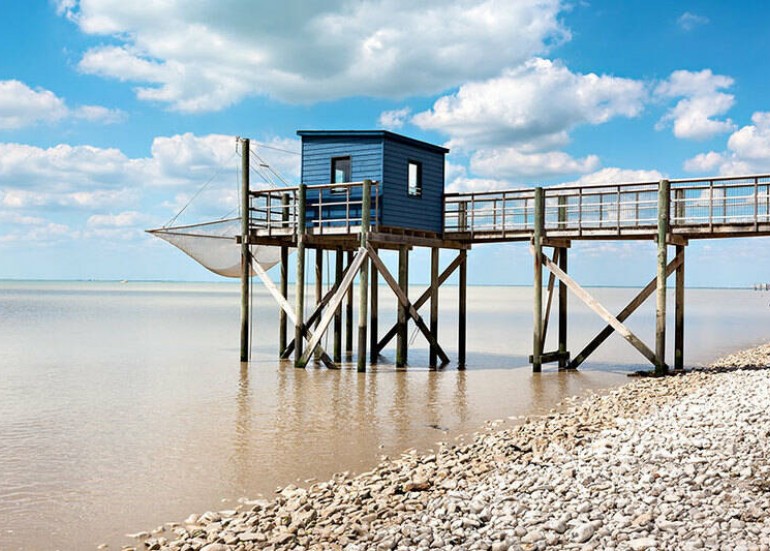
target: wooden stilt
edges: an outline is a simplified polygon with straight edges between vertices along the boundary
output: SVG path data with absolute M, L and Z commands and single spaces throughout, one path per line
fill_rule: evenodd
M 317 308 L 321 303 L 323 295 L 323 250 L 320 248 L 315 248 L 315 304 Z M 315 322 L 316 331 L 320 320 Z M 320 360 L 320 357 L 316 355 L 316 360 Z
M 563 369 L 567 368 L 569 361 L 569 355 L 567 343 L 568 325 L 568 289 L 565 283 L 561 281 L 559 283 L 559 300 L 558 323 L 558 351 L 560 355 L 559 362 L 559 369 Z M 564 273 L 568 273 L 568 247 L 561 248 L 559 259 L 559 267 Z
M 340 363 L 342 360 L 342 308 L 340 304 L 335 311 L 333 335 L 333 358 L 335 363 Z M 335 287 L 339 288 L 342 280 L 343 264 L 343 252 L 341 248 L 337 248 L 335 252 Z
M 462 250 L 459 254 L 460 260 L 459 269 L 458 292 L 459 305 L 458 306 L 458 369 L 464 369 L 466 365 L 466 310 L 467 288 L 467 250 Z
M 534 232 L 532 240 L 534 259 L 534 293 L 533 330 L 533 343 L 532 366 L 533 372 L 540 372 L 542 367 L 543 319 L 543 312 L 542 293 L 543 289 L 542 274 L 542 243 L 544 228 L 544 211 L 545 205 L 543 188 L 537 186 L 535 190 L 534 209 Z
M 351 357 L 353 353 L 354 330 L 353 329 L 354 322 L 353 297 L 353 286 L 348 291 L 345 314 L 345 352 L 347 357 Z M 352 250 L 347 252 L 347 263 L 349 267 L 352 264 L 354 256 L 354 252 Z
M 670 185 L 668 180 L 661 180 L 659 185 L 658 204 L 658 224 L 657 281 L 656 318 L 655 375 L 662 375 L 666 373 L 668 368 L 665 362 L 666 330 L 666 290 L 667 242 L 667 236 L 669 228 Z
M 240 343 L 240 361 L 245 362 L 249 360 L 250 345 L 249 340 L 249 288 L 251 268 L 251 256 L 249 246 L 250 220 L 250 171 L 249 167 L 250 139 L 241 139 L 242 170 L 241 179 L 241 287 L 241 296 Z
M 371 269 L 370 301 L 370 346 L 370 363 L 377 364 L 379 354 L 377 349 L 378 335 L 378 297 L 379 293 L 378 272 L 376 269 Z M 378 250 L 374 248 L 375 252 Z
M 289 248 L 286 246 L 281 246 L 280 257 L 280 292 L 285 300 L 288 296 L 288 264 Z M 287 317 L 284 310 L 280 308 L 279 315 L 279 356 L 282 356 L 286 350 L 288 337 L 287 334 Z M 281 199 L 282 211 L 282 220 L 284 228 L 288 226 L 289 218 L 289 201 L 290 199 L 288 194 L 283 194 Z
M 366 370 L 367 356 L 367 322 L 369 265 L 368 258 L 364 256 L 360 270 L 359 285 L 359 314 L 358 337 L 358 348 L 357 369 L 360 373 Z M 362 194 L 362 205 L 360 239 L 360 245 L 361 249 L 366 250 L 368 243 L 368 237 L 371 221 L 371 180 L 364 180 Z
M 300 184 L 298 189 L 297 206 L 297 225 L 296 232 L 297 248 L 296 253 L 297 259 L 296 264 L 297 268 L 296 279 L 295 306 L 295 345 L 294 349 L 295 359 L 295 367 L 305 367 L 301 362 L 303 347 L 304 303 L 305 281 L 305 257 L 306 253 L 305 248 L 306 229 L 305 225 L 306 221 L 306 196 L 307 188 L 305 184 Z
M 550 316 L 554 293 L 556 279 L 555 275 L 551 272 L 548 279 L 546 304 L 545 313 L 543 317 L 542 335 L 541 350 L 543 350 L 547 338 Z M 558 263 L 560 255 L 560 248 L 554 247 L 552 260 L 554 263 Z
M 431 265 L 430 288 L 431 295 L 430 302 L 430 331 L 436 340 L 438 340 L 438 318 L 439 296 L 439 284 L 438 280 L 439 274 L 439 250 L 436 246 L 431 249 Z M 437 351 L 435 346 L 431 346 L 429 356 L 429 366 L 434 369 L 437 365 Z
M 684 367 L 684 321 L 685 299 L 684 279 L 685 277 L 685 245 L 676 245 L 676 257 L 681 260 L 680 264 L 676 271 L 675 310 L 675 343 L 674 364 L 675 370 L 682 370 Z
M 408 324 L 407 323 L 407 314 L 405 305 L 399 303 L 397 306 L 398 331 L 397 336 L 396 361 L 396 367 L 405 367 L 407 363 Z M 399 287 L 404 294 L 408 297 L 408 250 L 406 246 L 399 247 L 398 282 Z

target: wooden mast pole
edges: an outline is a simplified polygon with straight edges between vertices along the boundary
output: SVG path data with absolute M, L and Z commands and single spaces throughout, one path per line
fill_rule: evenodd
M 241 168 L 241 285 L 241 296 L 240 343 L 240 361 L 246 363 L 249 359 L 249 290 L 251 257 L 249 247 L 250 213 L 250 192 L 249 169 L 250 141 L 247 137 L 241 140 L 241 155 L 242 159 Z

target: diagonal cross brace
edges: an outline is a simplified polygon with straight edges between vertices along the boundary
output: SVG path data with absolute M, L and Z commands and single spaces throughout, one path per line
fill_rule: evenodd
M 274 283 L 265 270 L 257 263 L 253 261 L 252 266 L 257 275 L 285 313 L 291 322 L 297 325 L 297 318 L 294 310 L 285 298 L 276 287 Z M 336 368 L 336 366 L 331 358 L 321 348 L 321 359 L 328 368 Z M 306 339 L 311 339 L 314 335 L 303 325 L 303 334 Z
M 400 287 L 377 254 L 371 246 L 367 244 L 367 249 L 370 257 L 375 267 L 396 295 L 399 301 L 405 308 L 419 329 L 427 339 L 431 346 L 435 347 L 437 354 L 441 360 L 443 366 L 450 362 L 448 357 L 438 343 L 434 336 L 430 331 L 415 308 L 409 301 L 407 296 Z
M 299 362 L 300 366 L 306 365 L 317 347 L 319 347 L 320 341 L 329 324 L 333 319 L 337 309 L 346 295 L 348 288 L 352 285 L 357 274 L 367 256 L 367 249 L 360 248 L 344 277 L 339 287 L 329 301 L 329 307 L 323 316 L 315 330 L 315 334 L 310 338 L 309 343 Z
M 545 255 L 541 253 L 541 261 L 560 281 L 564 282 L 573 293 L 604 320 L 636 349 L 649 361 L 654 365 L 658 365 L 656 355 L 632 332 L 621 322 L 616 318 L 600 303 L 574 280 L 564 272 Z M 532 246 L 531 249 L 534 255 L 534 249 Z
M 454 261 L 441 273 L 437 281 L 437 285 L 441 285 L 447 280 L 463 261 L 462 255 L 458 254 Z M 398 324 L 396 323 L 391 328 L 377 344 L 376 350 L 378 355 L 396 335 L 398 330 Z M 431 289 L 429 286 L 415 302 L 413 305 L 417 310 L 425 304 L 429 299 L 431 295 Z
M 323 313 L 324 309 L 334 295 L 338 288 L 339 287 L 335 284 L 324 296 L 313 312 L 311 314 L 304 326 L 307 327 L 311 326 Z M 293 352 L 295 344 L 294 338 L 288 344 L 281 357 L 281 359 L 289 359 Z M 350 267 L 348 265 L 342 273 L 342 277 L 344 277 Z
M 548 296 L 545 314 L 544 314 L 542 339 L 540 345 L 540 349 L 541 355 L 546 340 L 551 309 L 554 292 L 555 276 L 554 272 L 550 272 L 548 284 Z M 560 248 L 556 247 L 554 249 L 552 261 L 555 265 L 559 261 L 560 253 Z
M 611 325 L 607 325 L 592 341 L 588 343 L 585 347 L 568 365 L 568 369 L 575 369 L 589 357 L 615 330 Z M 653 278 L 651 282 L 637 294 L 617 316 L 617 320 L 622 322 L 630 316 L 645 300 L 651 296 L 656 289 L 657 283 L 657 278 Z M 670 276 L 683 262 L 683 255 L 678 254 L 668 265 L 666 269 L 666 277 Z

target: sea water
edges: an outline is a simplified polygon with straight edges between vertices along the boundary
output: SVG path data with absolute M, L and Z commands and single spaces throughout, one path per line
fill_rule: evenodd
M 527 363 L 532 341 L 532 289 L 525 287 L 468 287 L 468 368 L 460 371 L 453 362 L 442 370 L 429 371 L 427 343 L 410 329 L 409 368 L 397 371 L 392 364 L 394 343 L 384 351 L 380 366 L 359 374 L 351 364 L 332 371 L 315 365 L 303 370 L 277 360 L 278 310 L 267 292 L 255 286 L 253 300 L 252 361 L 247 365 L 239 363 L 239 289 L 238 284 L 61 282 L 0 282 L 0 550 L 89 549 L 106 542 L 114 548 L 131 542 L 124 535 L 186 518 L 191 512 L 235 508 L 239 498 L 269 497 L 277 486 L 327 478 L 335 472 L 368 470 L 384 455 L 396 455 L 409 448 L 426 450 L 479 429 L 485 420 L 546 413 L 565 397 L 623 384 L 631 371 L 646 368 L 645 359 L 616 334 L 576 373 L 559 373 L 551 366 L 534 375 Z M 685 358 L 688 365 L 705 363 L 719 355 L 766 341 L 770 324 L 770 293 L 745 290 L 687 289 Z M 605 324 L 573 297 L 570 301 L 569 347 L 575 355 Z M 457 353 L 457 287 L 441 288 L 439 341 L 453 360 Z M 626 324 L 653 347 L 654 299 L 650 299 Z M 624 288 L 597 288 L 589 290 L 612 311 L 619 311 L 638 291 Z M 380 335 L 395 321 L 395 304 L 385 286 L 380 289 Z M 554 349 L 554 334 L 545 349 Z

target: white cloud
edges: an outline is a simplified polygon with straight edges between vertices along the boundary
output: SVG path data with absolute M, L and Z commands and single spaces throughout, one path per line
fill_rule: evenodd
M 507 69 L 497 78 L 465 84 L 454 94 L 442 97 L 436 101 L 432 109 L 415 115 L 412 121 L 422 128 L 437 130 L 449 134 L 452 146 L 475 145 L 523 144 L 535 149 L 542 149 L 546 146 L 562 145 L 568 141 L 568 132 L 580 124 L 603 124 L 614 117 L 635 117 L 642 112 L 647 93 L 642 82 L 605 75 L 573 73 L 562 63 L 536 58 L 514 69 Z
M 614 167 L 608 167 L 589 174 L 583 175 L 577 180 L 560 184 L 566 186 L 578 185 L 582 186 L 601 185 L 628 183 L 635 183 L 658 182 L 666 176 L 656 170 L 632 169 L 625 169 Z
M 445 175 L 446 183 L 445 190 L 450 193 L 475 191 L 476 192 L 492 191 L 506 189 L 510 189 L 513 187 L 510 182 L 504 179 L 480 178 L 470 177 L 465 166 L 447 161 L 445 169 Z
M 135 90 L 140 99 L 160 102 L 183 112 L 218 110 L 252 95 L 266 95 L 293 102 L 313 101 L 358 95 L 398 98 L 439 92 L 466 80 L 488 78 L 535 55 L 547 52 L 551 45 L 570 38 L 557 17 L 564 8 L 562 0 L 452 0 L 430 0 L 418 3 L 402 0 L 304 2 L 292 0 L 276 10 L 273 3 L 235 0 L 224 9 L 216 0 L 202 0 L 192 5 L 182 0 L 142 3 L 113 0 L 58 0 L 58 11 L 74 21 L 84 33 L 109 37 L 112 45 L 97 46 L 84 54 L 79 66 L 85 72 L 140 84 Z
M 386 111 L 381 114 L 378 121 L 379 125 L 385 129 L 394 130 L 401 128 L 404 124 L 411 113 L 411 109 L 407 107 L 401 109 Z
M 69 117 L 94 122 L 110 123 L 121 122 L 125 117 L 125 113 L 119 110 L 112 110 L 104 107 L 90 105 L 78 107 L 74 109 L 68 108 L 64 100 L 56 96 L 53 92 L 41 88 L 33 89 L 17 80 L 0 81 L 0 130 L 11 130 L 30 126 L 41 123 L 54 123 Z
M 97 228 L 101 227 L 116 228 L 122 228 L 139 225 L 148 222 L 150 217 L 137 211 L 125 211 L 116 215 L 110 214 L 99 214 L 91 215 L 86 222 L 87 226 Z
M 733 86 L 733 78 L 721 75 L 714 75 L 710 69 L 697 72 L 685 71 L 674 71 L 668 79 L 657 86 L 655 92 L 656 96 L 667 98 L 683 97 L 659 122 L 657 128 L 662 129 L 672 120 L 674 134 L 677 138 L 703 140 L 710 138 L 717 134 L 731 131 L 735 127 L 731 119 L 719 120 L 714 118 L 726 113 L 734 105 L 734 96 L 719 91 Z
M 471 157 L 471 167 L 475 173 L 485 176 L 492 176 L 513 177 L 517 176 L 534 177 L 542 177 L 563 174 L 588 172 L 596 169 L 600 164 L 598 156 L 590 155 L 581 159 L 576 159 L 561 151 L 552 151 L 540 153 L 523 153 L 515 148 L 496 148 L 492 149 L 483 149 Z
M 67 109 L 63 101 L 50 91 L 41 89 L 34 90 L 18 80 L 0 81 L 0 129 L 16 129 L 42 122 L 55 122 L 67 116 Z
M 712 151 L 697 155 L 683 163 L 686 171 L 699 173 L 710 173 L 717 171 L 723 175 L 737 175 L 764 172 L 770 171 L 770 112 L 755 112 L 752 116 L 753 124 L 744 126 L 732 133 L 727 142 L 727 150 L 721 153 Z
M 709 18 L 701 15 L 689 12 L 685 12 L 677 19 L 677 23 L 681 29 L 688 32 L 698 27 L 706 25 L 710 22 Z

